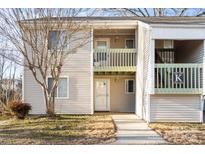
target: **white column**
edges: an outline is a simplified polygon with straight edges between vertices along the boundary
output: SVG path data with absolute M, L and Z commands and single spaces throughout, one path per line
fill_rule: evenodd
M 154 94 L 155 92 L 155 40 L 153 39 L 151 39 L 150 48 L 150 62 L 149 60 L 150 65 L 149 63 L 150 70 L 151 71 L 147 72 L 151 74 L 149 76 L 151 77 L 149 81 L 149 86 L 150 84 L 149 90 L 149 94 Z
M 204 52 L 203 57 L 203 77 L 202 75 L 203 83 L 202 85 L 203 91 L 201 102 L 201 108 L 200 119 L 202 123 L 203 121 L 203 110 L 204 106 L 203 108 L 204 104 L 205 92 L 205 39 L 203 42 L 203 48 Z
M 138 100 L 137 95 L 137 72 L 138 68 L 136 66 L 137 69 L 135 75 L 135 114 L 137 114 L 138 103 L 137 100 Z M 137 56 L 138 58 L 138 52 L 139 54 L 138 47 L 138 25 L 135 30 L 135 47 L 137 51 L 136 58 L 136 64 L 137 66 L 138 62 L 137 60 L 138 60 Z
M 91 101 L 90 99 L 91 103 L 91 107 L 90 105 L 91 109 L 91 114 L 95 113 L 94 112 L 94 104 L 93 91 L 94 93 L 93 88 L 94 77 L 93 72 L 94 72 L 93 65 L 93 40 L 94 42 L 93 37 L 93 29 L 91 26 L 90 35 L 91 35 L 90 38 L 90 52 L 91 50 L 90 57 L 91 55 L 90 60 L 90 87 L 91 85 L 90 90 L 90 97 Z
M 204 50 L 203 61 L 203 95 L 205 95 L 205 39 L 203 45 L 204 45 L 203 50 Z

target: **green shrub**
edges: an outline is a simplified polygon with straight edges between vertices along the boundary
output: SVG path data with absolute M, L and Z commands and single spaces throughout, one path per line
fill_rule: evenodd
M 22 101 L 13 101 L 9 103 L 9 107 L 12 112 L 14 115 L 15 116 L 19 119 L 24 119 L 28 114 L 31 109 L 31 105 L 27 103 L 23 103 Z

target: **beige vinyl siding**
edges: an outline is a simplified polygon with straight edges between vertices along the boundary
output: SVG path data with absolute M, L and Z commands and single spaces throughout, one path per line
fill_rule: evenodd
M 133 74 L 133 76 L 109 75 L 96 75 L 95 74 L 94 79 L 110 79 L 110 111 L 115 112 L 134 112 L 135 110 L 135 95 L 134 93 L 130 94 L 126 94 L 125 91 L 125 80 L 130 79 L 134 79 L 135 81 L 135 77 Z M 94 102 L 95 100 L 95 95 L 94 97 Z
M 27 68 L 24 68 L 24 72 L 23 87 L 23 96 L 24 102 L 31 104 L 32 108 L 32 111 L 31 109 L 30 114 L 45 114 L 46 112 L 46 106 L 43 95 L 43 91 L 39 84 L 38 85 L 32 74 Z
M 200 95 L 154 95 L 156 96 L 151 96 L 150 110 L 151 122 L 168 122 L 166 121 L 175 122 L 200 122 L 201 108 L 201 102 Z
M 203 40 L 187 40 L 185 41 L 175 41 L 176 57 L 176 63 L 203 63 L 204 49 Z
M 67 99 L 56 99 L 55 108 L 56 113 L 61 114 L 92 114 L 93 112 L 92 82 L 93 80 L 92 57 L 92 44 L 91 40 L 92 38 L 91 37 L 89 41 L 86 45 L 76 50 L 78 51 L 74 53 L 69 55 L 65 61 L 62 71 L 62 72 L 61 76 L 65 77 L 69 77 L 69 98 Z M 34 114 L 44 114 L 45 112 L 45 105 L 43 95 L 41 88 L 36 82 L 30 74 L 29 72 L 25 71 L 24 74 L 24 100 L 32 105 L 32 109 L 31 113 Z M 77 35 L 81 35 L 80 33 Z

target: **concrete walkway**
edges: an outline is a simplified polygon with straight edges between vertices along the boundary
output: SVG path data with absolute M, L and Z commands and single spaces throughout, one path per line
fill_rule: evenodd
M 112 117 L 116 125 L 117 129 L 117 140 L 112 144 L 126 144 L 124 145 L 131 144 L 138 144 L 136 145 L 143 144 L 166 144 L 166 142 L 163 138 L 150 128 L 148 126 L 146 122 L 137 118 L 137 116 L 133 114 L 124 114 L 120 115 L 112 115 Z

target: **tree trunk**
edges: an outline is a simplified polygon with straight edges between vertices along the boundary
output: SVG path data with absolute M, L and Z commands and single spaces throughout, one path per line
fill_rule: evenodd
M 47 115 L 50 117 L 54 117 L 55 116 L 54 105 L 53 99 L 52 99 L 48 102 Z
M 49 92 L 45 89 L 44 90 L 44 97 L 46 105 L 46 110 L 47 116 L 52 117 L 56 116 L 55 115 L 54 104 L 55 99 L 55 95 L 52 94 L 52 96 L 49 96 Z

